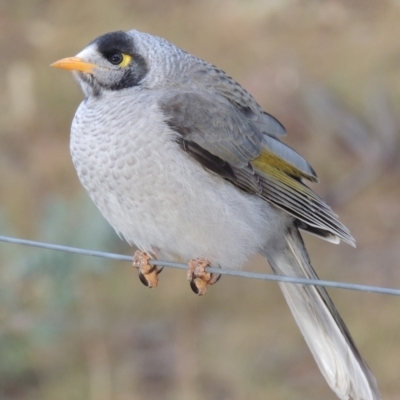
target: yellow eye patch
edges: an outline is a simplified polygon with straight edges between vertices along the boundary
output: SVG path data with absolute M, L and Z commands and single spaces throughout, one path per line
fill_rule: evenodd
M 130 64 L 132 57 L 129 55 L 122 53 L 122 56 L 123 58 L 119 65 L 119 66 L 124 67 L 128 66 Z

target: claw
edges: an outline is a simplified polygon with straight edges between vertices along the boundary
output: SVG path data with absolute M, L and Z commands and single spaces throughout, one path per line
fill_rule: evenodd
M 202 258 L 197 258 L 189 261 L 189 267 L 187 273 L 187 278 L 190 282 L 190 286 L 194 293 L 200 296 L 204 295 L 207 291 L 207 286 L 217 283 L 221 276 L 220 274 L 216 274 L 207 272 L 204 269 L 210 266 L 210 261 L 206 259 Z
M 148 261 L 151 257 L 147 253 L 137 250 L 134 255 L 133 260 L 133 266 L 138 269 L 138 273 L 140 281 L 148 288 L 153 288 L 157 287 L 158 283 L 158 274 L 162 271 L 163 267 L 159 267 L 154 265 L 150 265 Z

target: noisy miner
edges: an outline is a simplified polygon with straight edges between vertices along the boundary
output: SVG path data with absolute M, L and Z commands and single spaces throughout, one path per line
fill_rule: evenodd
M 189 264 L 188 278 L 195 293 L 204 294 L 208 285 L 216 282 L 219 277 L 206 272 L 206 266 L 238 269 L 254 254 L 261 253 L 277 275 L 317 279 L 299 231 L 309 232 L 333 243 L 346 242 L 354 246 L 354 238 L 329 207 L 303 181 L 317 182 L 316 173 L 304 158 L 280 140 L 286 130 L 274 117 L 265 112 L 250 94 L 220 69 L 184 51 L 164 39 L 134 30 L 108 33 L 97 38 L 76 56 L 57 61 L 52 66 L 72 71 L 85 96 L 72 122 L 70 150 L 80 180 L 99 210 L 120 236 L 139 249 L 134 255 L 134 264 L 138 269 L 141 280 L 150 287 L 156 287 L 160 269 L 149 264 L 149 258 L 185 260 Z M 301 331 L 322 373 L 330 386 L 340 399 L 374 400 L 381 399 L 375 378 L 357 349 L 346 326 L 324 288 L 299 284 L 279 283 L 283 293 Z

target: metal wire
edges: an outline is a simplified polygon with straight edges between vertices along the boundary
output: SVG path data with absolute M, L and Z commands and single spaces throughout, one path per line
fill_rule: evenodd
M 293 277 L 256 273 L 207 267 L 207 271 L 214 273 L 245 278 L 282 282 L 297 284 L 320 286 L 359 291 L 389 295 L 400 296 L 400 289 L 381 287 L 332 281 L 311 279 L 297 277 Z M 72 253 L 80 255 L 91 256 L 123 261 L 132 262 L 133 257 L 124 255 L 84 249 L 22 239 L 5 236 L 0 236 L 0 241 L 9 243 L 29 246 L 52 250 Z M 150 265 L 155 265 L 172 268 L 182 269 L 186 270 L 188 265 L 184 264 L 160 260 L 149 260 Z

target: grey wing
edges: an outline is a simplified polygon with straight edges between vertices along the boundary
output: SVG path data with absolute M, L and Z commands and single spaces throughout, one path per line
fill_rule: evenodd
M 250 160 L 257 158 L 261 152 L 261 145 L 263 138 L 263 133 L 248 119 L 243 116 L 240 111 L 223 98 L 218 98 L 206 92 L 198 92 L 170 91 L 161 98 L 159 104 L 165 115 L 167 124 L 180 135 L 181 139 L 187 143 L 193 142 L 205 150 L 236 167 L 246 167 Z
M 202 60 L 198 59 L 192 67 L 192 76 L 195 82 L 200 78 L 201 88 L 205 88 L 211 92 L 228 101 L 238 111 L 265 135 L 269 135 L 277 138 L 286 135 L 286 131 L 284 127 L 276 118 L 264 111 L 254 98 L 238 83 L 221 69 Z
M 337 242 L 336 237 L 353 244 L 353 240 L 348 230 L 337 219 L 333 211 L 303 183 L 303 179 L 317 181 L 314 170 L 299 154 L 281 142 L 274 134 L 268 133 L 266 128 L 262 129 L 261 121 L 265 116 L 258 118 L 255 109 L 236 104 L 225 96 L 210 92 L 172 90 L 164 93 L 159 100 L 159 105 L 165 116 L 165 121 L 177 134 L 176 141 L 184 150 L 206 168 L 226 179 L 241 189 L 256 195 L 293 216 L 301 228 L 331 241 Z
M 251 95 L 240 85 L 227 75 L 221 70 L 215 67 L 215 84 L 214 89 L 221 95 L 222 95 L 238 109 L 262 132 L 266 135 L 269 135 L 275 137 L 286 136 L 286 131 L 284 127 L 276 118 L 264 111 Z
M 258 104 L 241 86 L 236 83 L 234 93 L 229 92 L 230 85 L 225 84 L 214 91 L 195 91 L 171 90 L 164 93 L 159 100 L 159 105 L 166 117 L 166 121 L 180 136 L 183 140 L 194 142 L 206 150 L 237 167 L 245 167 L 252 160 L 258 157 L 261 153 L 262 149 L 266 147 L 289 163 L 315 177 L 315 173 L 307 162 L 297 153 L 279 140 L 277 136 L 285 134 L 285 130 L 281 123 L 270 115 L 264 112 Z M 226 76 L 227 79 L 234 80 Z

